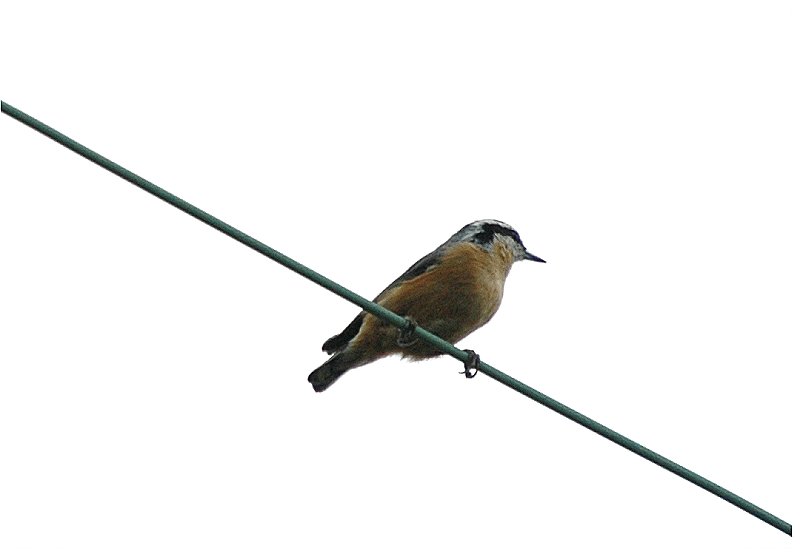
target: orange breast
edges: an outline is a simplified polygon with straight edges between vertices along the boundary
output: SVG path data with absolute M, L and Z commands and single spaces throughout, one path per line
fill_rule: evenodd
M 460 244 L 447 253 L 435 268 L 387 292 L 377 301 L 381 305 L 400 315 L 413 318 L 422 327 L 452 343 L 457 342 L 490 320 L 497 310 L 502 299 L 504 284 L 513 259 L 501 249 L 488 252 L 473 244 Z M 438 355 L 431 347 L 420 341 L 409 347 L 402 349 L 396 346 L 397 330 L 390 326 L 384 326 L 371 316 L 367 316 L 367 321 L 362 328 L 364 346 L 374 343 L 374 347 L 385 353 L 400 352 L 411 358 L 422 358 Z

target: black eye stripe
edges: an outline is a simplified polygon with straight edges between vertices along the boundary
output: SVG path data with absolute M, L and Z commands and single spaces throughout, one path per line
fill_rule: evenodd
M 475 241 L 480 244 L 489 244 L 495 235 L 504 235 L 508 236 L 522 246 L 522 242 L 518 233 L 514 230 L 498 224 L 490 223 L 486 223 L 482 226 L 482 230 L 474 236 Z

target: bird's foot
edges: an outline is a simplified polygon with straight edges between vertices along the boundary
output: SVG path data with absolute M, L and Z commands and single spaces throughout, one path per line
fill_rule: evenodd
M 466 378 L 470 379 L 477 375 L 479 364 L 480 366 L 480 357 L 477 353 L 472 350 L 467 349 L 463 351 L 469 355 L 469 359 L 464 364 L 464 371 L 458 373 L 464 374 Z M 470 370 L 474 370 L 471 374 Z
M 418 325 L 416 321 L 412 318 L 408 317 L 406 319 L 406 323 L 403 327 L 399 329 L 397 340 L 396 342 L 398 346 L 405 348 L 415 344 L 418 340 L 415 334 L 415 330 Z

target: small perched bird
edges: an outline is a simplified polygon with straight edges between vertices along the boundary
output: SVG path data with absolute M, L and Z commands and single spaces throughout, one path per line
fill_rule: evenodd
M 518 234 L 511 226 L 496 220 L 480 220 L 465 226 L 432 252 L 420 259 L 375 298 L 374 302 L 451 343 L 456 343 L 489 321 L 497 311 L 502 299 L 505 281 L 514 262 L 524 260 L 546 262 L 527 251 Z M 315 391 L 322 392 L 349 370 L 392 354 L 416 360 L 438 356 L 442 353 L 424 342 L 418 342 L 405 331 L 400 330 L 363 310 L 341 333 L 328 339 L 321 348 L 333 356 L 309 375 L 308 379 Z

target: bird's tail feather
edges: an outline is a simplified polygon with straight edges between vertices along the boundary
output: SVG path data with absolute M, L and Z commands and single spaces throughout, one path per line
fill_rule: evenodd
M 308 380 L 312 385 L 316 392 L 321 392 L 325 390 L 347 371 L 350 369 L 348 358 L 344 358 L 345 354 L 340 353 L 333 356 L 309 375 Z

